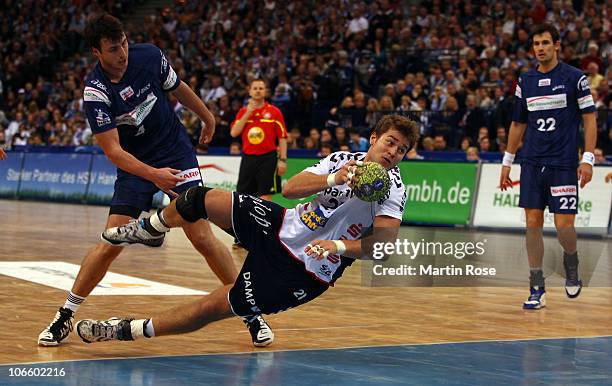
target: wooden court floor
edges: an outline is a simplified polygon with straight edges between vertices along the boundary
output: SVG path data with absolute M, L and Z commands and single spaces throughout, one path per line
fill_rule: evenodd
M 320 298 L 298 309 L 267 317 L 276 334 L 274 345 L 262 350 L 286 350 L 488 340 L 606 336 L 612 335 L 612 289 L 608 287 L 587 287 L 576 301 L 567 299 L 562 288 L 548 289 L 548 308 L 534 312 L 523 311 L 520 306 L 526 295 L 526 287 L 434 288 L 410 287 L 366 287 L 361 285 L 361 270 L 356 262 L 335 285 Z M 39 333 L 66 299 L 65 291 L 0 274 L 0 338 L 3 348 L 0 352 L 0 364 L 84 359 L 262 351 L 252 347 L 249 336 L 241 321 L 236 318 L 216 323 L 194 333 L 135 342 L 84 344 L 74 333 L 64 345 L 55 348 L 37 347 L 36 340 Z M 87 250 L 97 242 L 107 215 L 107 207 L 0 200 L 2 223 L 0 234 L 0 261 L 61 261 L 79 264 Z M 128 247 L 110 267 L 113 272 L 209 292 L 220 285 L 201 256 L 194 250 L 180 230 L 172 230 L 163 248 L 155 249 L 138 246 Z M 197 298 L 193 296 L 90 296 L 79 310 L 76 319 L 131 315 L 143 317 Z M 236 265 L 240 265 L 244 258 L 244 250 L 232 251 Z M 231 238 L 219 230 L 218 235 L 225 245 L 231 246 Z

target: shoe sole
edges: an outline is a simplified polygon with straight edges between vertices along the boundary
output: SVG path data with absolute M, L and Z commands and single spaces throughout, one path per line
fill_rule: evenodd
M 253 345 L 256 347 L 263 348 L 261 347 L 266 347 L 273 343 L 274 339 L 269 340 L 264 342 L 253 342 Z
M 75 329 L 78 335 L 82 340 L 84 342 L 88 344 L 94 343 L 92 342 L 94 341 L 90 341 L 86 339 L 82 336 L 80 332 L 79 327 L 84 321 L 83 319 L 76 324 Z
M 535 307 L 531 307 L 523 305 L 523 309 L 526 310 L 538 310 L 546 307 L 546 305 L 542 305 Z
M 133 242 L 123 241 L 121 242 L 109 239 L 104 236 L 104 232 L 101 235 L 101 240 L 108 244 L 115 246 L 123 246 L 123 247 L 132 245 L 137 244 L 142 245 L 153 248 L 157 248 L 162 246 L 163 244 L 163 238 L 160 243 L 152 244 L 137 242 Z
M 54 347 L 59 345 L 60 343 L 61 342 L 53 341 L 46 341 L 38 340 L 38 345 L 44 347 Z
M 526 310 L 536 310 L 541 309 L 546 307 L 546 298 L 545 293 L 544 293 L 541 298 L 541 301 L 539 305 L 529 305 L 524 303 L 523 305 L 523 309 Z

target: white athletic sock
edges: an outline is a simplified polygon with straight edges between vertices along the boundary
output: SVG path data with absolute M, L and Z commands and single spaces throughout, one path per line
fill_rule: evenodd
M 156 211 L 149 219 L 149 221 L 152 227 L 159 232 L 167 232 L 171 229 L 164 225 L 164 224 L 160 218 L 158 213 Z
M 146 323 L 144 327 L 144 332 L 145 336 L 150 338 L 155 336 L 155 333 L 153 324 L 152 319 L 149 319 Z
M 71 291 L 68 295 L 67 299 L 63 307 L 63 308 L 67 308 L 71 310 L 75 313 L 83 302 L 84 302 L 85 298 L 75 294 Z
M 153 336 L 155 335 L 149 335 L 149 333 L 145 331 L 145 324 L 150 324 L 150 319 L 138 319 L 130 322 L 130 326 L 132 338 L 135 340 L 146 337 L 148 338 Z

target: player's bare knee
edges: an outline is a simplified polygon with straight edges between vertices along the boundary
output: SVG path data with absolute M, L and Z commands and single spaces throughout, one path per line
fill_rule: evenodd
M 574 227 L 575 217 L 574 215 L 556 214 L 554 217 L 554 221 L 556 229 L 560 231 L 565 230 L 569 230 L 571 231 Z
M 528 211 L 526 213 L 526 226 L 529 228 L 539 228 L 543 227 L 543 223 L 544 221 L 542 212 L 538 212 Z
M 176 209 L 180 216 L 187 222 L 193 223 L 201 219 L 208 219 L 208 216 L 205 205 L 206 195 L 212 189 L 207 187 L 196 186 L 187 190 L 187 191 L 180 195 L 176 202 Z
M 219 243 L 219 240 L 215 237 L 211 231 L 200 230 L 194 237 L 189 237 L 192 244 L 200 251 L 207 256 L 213 253 L 214 248 L 216 248 L 216 243 Z

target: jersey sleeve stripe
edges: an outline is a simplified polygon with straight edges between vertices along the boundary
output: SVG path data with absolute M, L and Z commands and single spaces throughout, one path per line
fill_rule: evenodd
M 175 72 L 172 67 L 169 67 L 169 72 L 167 77 L 163 85 L 163 89 L 166 90 L 172 89 L 175 85 L 177 80 L 177 76 Z
M 591 94 L 590 94 L 588 95 L 587 95 L 577 99 L 578 105 L 581 110 L 595 105 L 594 102 L 593 98 Z
M 522 98 L 522 91 L 519 85 L 517 84 L 515 92 L 515 96 L 519 98 Z
M 85 87 L 83 94 L 84 103 L 85 102 L 102 102 L 109 106 L 111 105 L 109 98 L 101 91 L 95 88 L 91 87 Z

